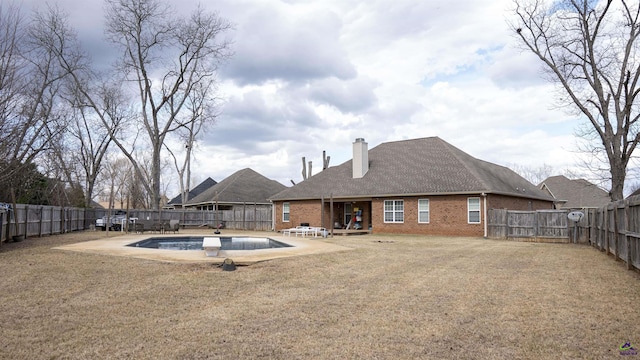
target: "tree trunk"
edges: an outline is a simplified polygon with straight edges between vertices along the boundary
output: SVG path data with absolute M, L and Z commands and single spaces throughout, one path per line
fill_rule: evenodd
M 613 162 L 610 170 L 611 176 L 611 189 L 609 194 L 612 201 L 624 200 L 624 186 L 626 174 L 625 166 L 620 164 L 620 159 L 616 159 L 619 161 Z

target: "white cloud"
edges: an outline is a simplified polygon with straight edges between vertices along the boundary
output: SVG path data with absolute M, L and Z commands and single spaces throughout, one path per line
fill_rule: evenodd
M 222 69 L 220 91 L 225 100 L 222 115 L 202 140 L 194 169 L 202 179 L 211 176 L 217 181 L 246 166 L 289 186 L 289 179 L 301 180 L 301 156 L 313 161 L 315 172 L 321 170 L 322 150 L 332 157 L 331 165 L 336 165 L 351 158 L 351 144 L 356 137 L 364 137 L 372 148 L 382 142 L 427 136 L 438 136 L 476 157 L 501 164 L 552 165 L 558 173 L 575 164 L 573 128 L 579 124 L 574 117 L 554 108 L 555 89 L 541 78 L 539 60 L 519 50 L 506 22 L 511 0 L 446 1 L 384 0 L 223 0 L 203 4 L 207 10 L 216 10 L 234 24 L 234 56 Z M 74 25 L 101 24 L 102 20 L 87 12 L 76 14 L 87 5 L 87 0 L 60 0 L 60 5 L 73 9 Z M 175 1 L 181 12 L 194 8 L 198 0 Z M 99 0 L 89 0 L 94 10 Z M 88 33 L 98 33 L 96 25 Z
M 281 79 L 293 82 L 302 82 L 313 79 L 335 76 L 341 79 L 350 79 L 356 76 L 356 71 L 347 56 L 339 41 L 341 22 L 336 13 L 323 9 L 309 9 L 273 3 L 269 6 L 263 5 L 248 7 L 244 19 L 245 23 L 239 24 L 235 45 L 235 58 L 223 70 L 223 75 L 233 79 L 242 85 L 253 84 L 274 79 Z

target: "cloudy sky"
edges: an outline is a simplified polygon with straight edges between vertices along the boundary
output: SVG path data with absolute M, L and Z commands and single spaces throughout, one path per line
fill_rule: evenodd
M 322 151 L 326 150 L 334 166 L 350 159 L 352 142 L 357 138 L 365 138 L 371 148 L 383 142 L 432 136 L 437 136 L 475 157 L 503 165 L 515 164 L 532 167 L 551 165 L 558 175 L 576 166 L 575 134 L 581 119 L 554 108 L 554 88 L 542 79 L 540 65 L 531 55 L 521 52 L 507 26 L 512 0 L 206 0 L 201 2 L 206 9 L 217 11 L 233 24 L 234 57 L 223 66 L 220 73 L 220 91 L 225 100 L 222 115 L 201 141 L 194 166 L 195 180 L 199 182 L 209 176 L 218 181 L 238 170 L 248 167 L 290 186 L 290 180 L 301 181 L 302 155 L 313 162 L 314 174 L 322 168 Z M 99 59 L 108 57 L 100 55 L 103 33 L 102 0 L 50 0 L 70 15 L 71 25 L 77 29 L 81 41 Z M 177 12 L 191 11 L 197 4 L 197 0 L 170 0 L 180 5 Z M 25 0 L 26 4 L 44 5 L 44 0 Z

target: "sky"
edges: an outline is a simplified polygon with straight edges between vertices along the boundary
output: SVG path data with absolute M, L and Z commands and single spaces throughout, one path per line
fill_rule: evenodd
M 370 149 L 384 142 L 436 136 L 477 158 L 506 166 L 518 165 L 534 168 L 549 164 L 557 175 L 568 169 L 579 173 L 575 131 L 583 120 L 556 107 L 554 86 L 543 79 L 539 60 L 521 50 L 507 23 L 513 5 L 511 0 L 210 0 L 201 2 L 206 10 L 215 11 L 232 23 L 233 57 L 221 66 L 219 76 L 222 114 L 197 145 L 192 168 L 195 184 L 209 177 L 219 181 L 239 170 L 249 167 L 267 177 L 288 185 L 302 181 L 302 156 L 313 163 L 313 174 L 322 170 L 322 151 L 331 157 L 330 167 L 351 160 L 353 140 L 364 137 Z M 68 14 L 70 25 L 76 29 L 81 43 L 95 59 L 109 59 L 103 39 L 103 4 L 101 0 L 50 0 Z M 195 0 L 168 0 L 176 4 L 176 13 L 188 13 L 199 3 Z M 43 0 L 23 0 L 24 8 L 45 6 Z

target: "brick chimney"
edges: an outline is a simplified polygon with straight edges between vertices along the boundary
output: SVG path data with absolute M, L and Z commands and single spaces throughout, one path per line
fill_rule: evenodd
M 353 158 L 352 162 L 353 166 L 353 178 L 362 178 L 368 171 L 369 162 L 368 159 L 368 145 L 363 138 L 357 138 L 353 144 Z

